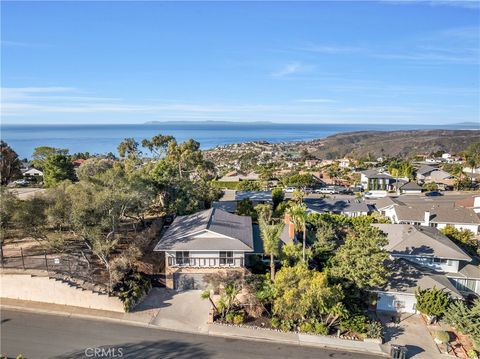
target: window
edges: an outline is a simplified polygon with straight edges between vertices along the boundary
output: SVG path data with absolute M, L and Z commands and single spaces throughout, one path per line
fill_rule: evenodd
M 233 256 L 233 252 L 231 251 L 221 251 L 220 254 L 220 265 L 231 265 L 234 263 Z
M 477 284 L 476 280 L 463 279 L 457 278 L 452 278 L 453 281 L 455 285 L 455 287 L 461 291 L 468 292 L 475 292 Z
M 438 263 L 443 264 L 447 263 L 447 259 L 439 258 L 434 258 L 434 263 Z
M 189 264 L 190 260 L 189 255 L 189 251 L 177 251 L 176 254 L 176 264 L 179 265 L 184 265 Z

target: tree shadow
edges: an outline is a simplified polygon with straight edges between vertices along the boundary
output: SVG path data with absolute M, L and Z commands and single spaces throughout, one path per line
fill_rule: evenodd
M 406 358 L 413 358 L 418 354 L 425 352 L 426 351 L 422 348 L 414 345 L 405 345 L 405 346 L 407 349 L 407 353 Z
M 159 358 L 166 359 L 183 359 L 206 358 L 212 357 L 214 353 L 208 351 L 204 349 L 202 344 L 193 344 L 180 341 L 160 340 L 158 341 L 144 341 L 132 343 L 119 344 L 110 346 L 106 346 L 87 348 L 67 353 L 54 357 L 54 359 L 59 359 L 66 358 L 73 359 L 103 357 L 141 358 L 148 359 L 150 358 L 155 359 Z

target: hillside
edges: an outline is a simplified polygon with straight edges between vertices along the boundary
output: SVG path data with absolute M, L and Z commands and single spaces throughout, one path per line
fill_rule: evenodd
M 362 157 L 370 153 L 376 157 L 383 155 L 398 156 L 411 156 L 424 153 L 427 154 L 438 151 L 443 151 L 453 153 L 457 153 L 466 149 L 471 142 L 480 141 L 480 131 L 474 130 L 416 130 L 412 131 L 399 131 L 383 132 L 367 131 L 337 134 L 326 138 L 301 143 L 299 147 L 308 147 L 308 151 L 316 157 L 323 158 L 340 158 L 347 155 L 354 158 Z
M 480 130 L 410 130 L 408 131 L 363 131 L 337 134 L 325 138 L 308 141 L 275 143 L 261 142 L 250 142 L 221 146 L 205 151 L 205 156 L 216 164 L 217 169 L 239 168 L 246 169 L 252 169 L 258 164 L 276 163 L 301 159 L 306 157 L 320 159 L 334 159 L 346 157 L 357 159 L 371 154 L 374 158 L 387 155 L 392 156 L 408 157 L 421 154 L 429 154 L 439 151 L 443 151 L 455 154 L 465 150 L 469 144 L 480 140 Z

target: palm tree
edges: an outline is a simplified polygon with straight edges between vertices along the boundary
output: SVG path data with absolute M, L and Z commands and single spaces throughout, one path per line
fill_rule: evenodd
M 292 222 L 294 226 L 294 229 L 296 233 L 303 231 L 303 244 L 302 255 L 304 263 L 305 261 L 306 237 L 306 206 L 303 204 L 295 204 L 287 209 L 287 214 L 289 215 Z
M 283 229 L 284 225 L 283 223 L 274 225 L 276 224 L 269 225 L 264 221 L 260 221 L 260 232 L 263 243 L 265 253 L 270 256 L 270 265 L 271 279 L 273 282 L 275 275 L 275 270 L 274 257 L 279 255 L 279 248 L 280 236 Z

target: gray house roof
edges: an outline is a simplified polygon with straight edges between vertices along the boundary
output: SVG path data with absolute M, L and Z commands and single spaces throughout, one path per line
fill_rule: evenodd
M 369 169 L 371 170 L 367 170 L 360 172 L 362 173 L 368 178 L 377 178 L 390 179 L 394 179 L 394 177 L 389 174 L 381 172 L 375 169 Z
M 226 201 L 218 201 L 212 202 L 212 207 L 216 209 L 220 209 L 230 213 L 235 213 L 237 208 L 237 201 L 233 200 L 228 200 Z
M 386 197 L 385 197 L 377 199 L 374 200 L 375 207 L 379 210 L 394 205 L 403 205 L 405 204 L 396 198 L 393 198 L 388 196 Z
M 166 231 L 155 247 L 154 251 L 177 250 L 196 250 L 200 251 L 213 250 L 226 250 L 253 251 L 252 221 L 250 216 L 240 216 L 226 212 L 220 209 L 211 208 L 191 215 L 176 217 L 172 224 Z M 201 238 L 196 237 L 200 234 L 202 234 Z
M 388 265 L 391 274 L 387 280 L 387 284 L 377 290 L 387 292 L 397 292 L 411 294 L 415 294 L 418 288 L 425 289 L 430 289 L 434 287 L 445 291 L 451 294 L 452 297 L 462 299 L 463 297 L 459 291 L 455 287 L 445 275 L 432 271 L 422 269 L 403 259 L 395 259 Z
M 437 229 L 432 227 L 415 226 L 406 224 L 372 224 L 386 234 L 389 242 L 385 248 L 390 254 L 395 255 L 429 256 L 438 258 L 462 260 L 467 261 L 471 261 L 471 257 Z
M 472 209 L 456 206 L 450 203 L 425 204 L 417 203 L 419 204 L 406 205 L 402 206 L 400 205 L 395 207 L 395 211 L 398 221 L 402 221 L 423 222 L 425 218 L 425 212 L 430 212 L 430 223 L 461 224 L 471 224 L 476 225 L 480 224 L 480 219 L 476 213 Z
M 314 198 L 305 198 L 303 201 L 309 210 L 312 211 L 321 213 L 325 212 L 342 213 L 363 212 L 367 213 L 371 211 L 370 206 L 361 199 L 353 199 L 349 200 Z
M 264 202 L 268 202 L 272 203 L 273 202 L 272 197 L 272 192 L 270 191 L 236 191 L 235 194 L 235 199 L 236 201 L 240 201 L 244 199 L 248 199 L 251 201 Z
M 416 173 L 422 175 L 422 176 L 426 176 L 427 175 L 433 171 L 435 171 L 440 170 L 437 168 L 432 166 L 426 165 L 422 165 L 416 172 Z

